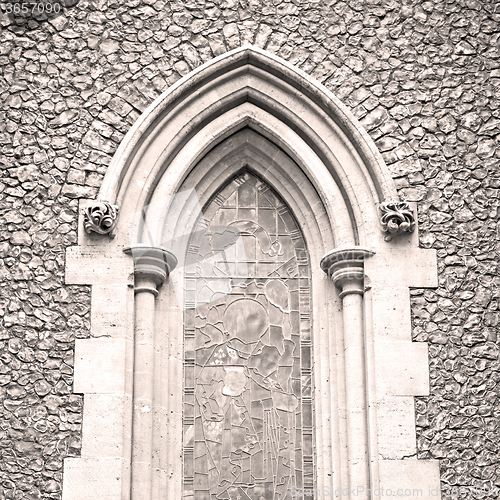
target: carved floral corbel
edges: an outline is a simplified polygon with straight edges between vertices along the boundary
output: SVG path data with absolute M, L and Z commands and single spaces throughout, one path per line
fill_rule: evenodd
M 389 201 L 383 202 L 379 206 L 381 218 L 380 219 L 382 231 L 386 233 L 385 241 L 390 241 L 393 235 L 408 232 L 410 233 L 414 231 L 415 227 L 415 217 L 412 209 L 408 202 L 404 201 Z
M 116 206 L 104 201 L 97 201 L 82 209 L 82 213 L 84 218 L 84 227 L 86 232 L 90 234 L 92 232 L 100 234 L 107 234 L 110 238 L 114 238 L 115 234 L 114 230 L 115 230 L 119 208 Z

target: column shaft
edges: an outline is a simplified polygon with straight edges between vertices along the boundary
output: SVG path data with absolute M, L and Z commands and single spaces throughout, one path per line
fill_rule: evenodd
M 368 441 L 366 395 L 364 333 L 363 310 L 363 296 L 356 293 L 343 295 L 343 304 L 344 346 L 345 354 L 346 388 L 346 405 L 348 452 L 348 470 L 350 490 L 361 491 L 364 496 L 369 486 Z
M 344 360 L 345 375 L 347 454 L 348 465 L 347 470 L 349 485 L 349 495 L 355 498 L 366 495 L 370 487 L 369 456 L 369 441 L 367 415 L 367 394 L 365 342 L 364 305 L 363 295 L 364 291 L 364 259 L 373 255 L 372 251 L 358 247 L 335 250 L 326 255 L 321 262 L 321 267 L 341 290 L 340 295 L 342 299 Z
M 155 299 L 158 294 L 157 288 L 168 278 L 170 271 L 174 269 L 177 263 L 175 256 L 163 248 L 139 244 L 125 249 L 125 253 L 132 255 L 134 262 L 135 288 L 134 360 L 133 373 L 133 407 L 131 473 L 131 500 L 153 500 L 153 481 L 152 468 L 153 458 L 154 408 L 161 400 L 157 395 L 155 399 L 155 376 L 159 374 L 158 365 L 155 371 L 155 348 L 160 347 L 155 345 Z
M 154 321 L 156 285 L 152 278 L 144 277 L 136 277 L 135 314 L 134 359 L 133 419 L 132 436 L 132 500 L 151 500 L 151 490 L 152 480 L 151 467 L 153 443 L 153 398 L 154 376 L 154 335 L 155 325 Z

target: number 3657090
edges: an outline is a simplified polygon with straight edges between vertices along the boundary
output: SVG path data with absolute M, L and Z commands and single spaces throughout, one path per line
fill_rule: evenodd
M 9 3 L 5 4 L 7 14 L 10 14 L 26 16 L 35 16 L 43 14 L 60 13 L 62 9 L 61 3 L 49 3 Z

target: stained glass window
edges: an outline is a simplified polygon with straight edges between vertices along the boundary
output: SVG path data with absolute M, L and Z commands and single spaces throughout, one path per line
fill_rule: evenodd
M 249 172 L 245 172 L 232 180 L 207 206 L 190 240 L 185 271 L 184 381 L 183 402 L 183 498 L 195 500 L 283 500 L 292 498 L 292 492 L 313 488 L 313 420 L 312 345 L 310 311 L 310 268 L 304 239 L 288 207 L 267 184 Z

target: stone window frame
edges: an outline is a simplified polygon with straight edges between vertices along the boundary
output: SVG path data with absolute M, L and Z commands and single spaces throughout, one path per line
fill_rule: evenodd
M 386 238 L 380 228 L 379 205 L 399 198 L 380 152 L 349 110 L 320 83 L 285 61 L 258 48 L 247 45 L 217 57 L 178 81 L 151 104 L 124 138 L 109 167 L 97 200 L 82 200 L 78 245 L 67 250 L 66 283 L 92 285 L 91 338 L 76 340 L 74 393 L 84 393 L 82 457 L 65 459 L 62 500 L 105 499 L 149 500 L 181 497 L 182 308 L 174 291 L 182 281 L 182 265 L 174 269 L 181 242 L 189 232 L 194 204 L 202 205 L 241 167 L 253 169 L 283 197 L 302 228 L 309 250 L 312 267 L 317 487 L 341 490 L 356 488 L 422 490 L 419 498 L 438 498 L 430 493 L 440 487 L 438 461 L 416 459 L 414 396 L 428 395 L 429 385 L 427 343 L 411 343 L 409 287 L 437 287 L 436 251 L 419 248 L 417 230 Z M 102 214 L 89 225 L 88 214 Z M 192 196 L 176 196 L 192 188 Z

